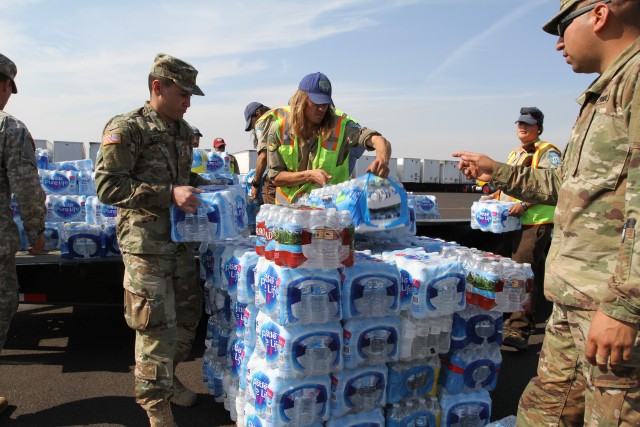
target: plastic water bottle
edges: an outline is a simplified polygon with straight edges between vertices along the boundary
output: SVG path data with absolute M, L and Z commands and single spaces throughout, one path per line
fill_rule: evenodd
M 491 258 L 485 257 L 477 258 L 477 263 L 471 267 L 470 274 L 467 275 L 467 290 L 473 295 L 468 298 L 469 303 L 480 307 L 486 310 L 490 310 L 496 308 L 496 303 L 495 299 L 496 293 L 496 288 L 499 288 L 502 277 L 500 264 L 491 260 Z
M 210 377 L 210 372 L 212 369 L 212 363 L 211 350 L 210 348 L 206 348 L 203 355 L 203 382 L 208 383 L 208 381 Z M 209 384 L 206 385 L 209 386 Z
M 265 246 L 268 232 L 266 226 L 266 219 L 268 218 L 271 208 L 275 205 L 267 204 L 263 204 L 260 208 L 256 216 L 256 253 L 260 256 L 264 256 Z
M 490 423 L 485 427 L 515 427 L 516 425 L 516 417 L 515 415 L 511 415 L 504 418 Z
M 394 403 L 409 398 L 435 394 L 438 376 L 441 370 L 441 364 L 439 356 L 434 356 L 413 361 L 392 363 L 388 364 L 388 375 L 387 398 L 387 403 Z
M 355 234 L 353 222 L 350 211 L 346 210 L 340 211 L 340 225 L 342 241 L 342 246 L 340 252 L 340 261 L 343 266 L 352 266 L 354 262 L 354 248 Z
M 386 418 L 387 422 L 386 427 L 399 427 L 404 426 L 403 421 L 405 417 L 405 408 L 398 403 L 393 403 L 390 409 L 387 414 Z
M 386 403 L 387 375 L 388 370 L 386 364 L 380 364 L 371 366 L 364 366 L 353 369 L 332 372 L 331 377 L 331 394 L 330 398 L 331 406 L 331 418 L 338 418 L 348 414 L 358 413 L 382 406 Z
M 274 258 L 277 265 L 286 266 L 292 268 L 297 268 L 305 262 L 302 247 L 302 234 L 307 222 L 307 211 L 299 209 L 292 210 L 288 209 L 283 215 L 283 224 L 280 231 L 276 237 L 277 245 L 277 249 Z
M 525 284 L 526 292 L 528 296 L 527 300 L 522 307 L 526 310 L 536 301 L 532 301 L 532 295 L 534 283 L 534 273 L 532 267 L 530 263 L 523 263 L 523 267 L 525 278 Z
M 465 393 L 485 389 L 490 391 L 494 390 L 497 383 L 497 379 L 502 360 L 499 347 L 496 345 L 479 349 L 475 348 L 469 348 L 459 351 L 455 351 L 448 354 L 443 357 L 443 366 L 440 381 L 444 388 L 450 393 Z
M 362 297 L 355 300 L 354 302 L 357 310 L 365 316 L 376 317 L 387 315 L 387 310 L 393 303 L 395 296 L 388 294 L 387 289 L 394 284 L 389 280 L 383 277 L 370 277 L 363 283 L 359 283 L 362 287 Z
M 337 302 L 331 303 L 330 294 L 334 287 L 330 283 L 323 281 L 312 280 L 305 280 L 298 288 L 300 292 L 300 302 L 292 305 L 291 306 L 292 315 L 298 318 L 298 323 L 303 325 L 320 324 L 328 322 L 334 319 L 336 311 L 339 305 Z
M 523 306 L 527 301 L 529 297 L 526 288 L 527 274 L 522 264 L 516 263 L 507 268 L 503 268 L 502 274 L 503 280 L 501 281 L 502 289 L 496 289 L 496 310 L 509 313 L 522 310 Z
M 265 217 L 264 247 L 264 257 L 269 260 L 273 260 L 274 256 L 274 252 L 276 243 L 274 239 L 274 234 L 276 227 L 276 221 L 278 220 L 280 205 L 272 205 Z
M 470 305 L 464 310 L 453 315 L 453 328 L 451 334 L 451 348 L 454 350 L 460 350 L 470 346 L 480 347 L 494 345 L 501 345 L 502 341 L 502 334 L 503 326 L 502 313 L 498 311 L 485 311 L 479 307 Z
M 224 376 L 224 365 L 220 362 L 214 362 L 213 367 L 213 392 L 214 398 L 217 403 L 224 403 L 224 390 L 223 386 Z

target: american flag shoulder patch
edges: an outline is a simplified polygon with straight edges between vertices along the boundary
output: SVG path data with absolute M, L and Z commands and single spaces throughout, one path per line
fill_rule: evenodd
M 121 141 L 121 134 L 117 133 L 110 133 L 108 134 L 104 134 L 103 137 L 102 141 L 102 145 L 119 144 Z

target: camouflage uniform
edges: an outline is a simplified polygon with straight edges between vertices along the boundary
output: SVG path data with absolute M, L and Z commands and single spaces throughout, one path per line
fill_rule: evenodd
M 168 399 L 172 394 L 174 364 L 186 359 L 190 352 L 201 313 L 203 299 L 202 290 L 196 275 L 195 262 L 191 250 L 185 245 L 172 242 L 170 236 L 169 205 L 172 199 L 172 187 L 180 185 L 198 186 L 210 183 L 191 171 L 193 133 L 189 124 L 182 120 L 167 124 L 147 102 L 142 108 L 115 117 L 108 122 L 104 130 L 101 149 L 96 162 L 96 186 L 99 198 L 103 203 L 118 206 L 117 229 L 118 242 L 122 251 L 125 268 L 124 286 L 125 318 L 129 327 L 136 331 L 135 358 L 135 392 L 138 403 L 147 410 Z M 154 66 L 152 73 L 160 75 L 163 71 Z M 195 87 L 195 74 L 192 78 Z
M 25 125 L 20 121 L 0 110 L 0 352 L 4 345 L 11 320 L 18 307 L 18 285 L 16 269 L 15 255 L 20 246 L 20 238 L 17 226 L 14 222 L 11 206 L 11 194 L 13 193 L 17 202 L 30 245 L 35 245 L 39 235 L 44 231 L 45 215 L 45 195 L 40 185 L 35 158 L 35 144 Z M 15 65 L 6 56 L 0 55 L 0 73 L 10 78 L 14 89 L 13 93 L 17 92 L 14 81 L 16 70 Z
M 524 200 L 536 203 L 557 203 L 554 220 L 555 230 L 547 261 L 544 295 L 554 303 L 554 312 L 548 324 L 536 378 L 532 379 L 521 397 L 517 419 L 519 426 L 581 424 L 584 404 L 584 422 L 591 426 L 640 425 L 640 347 L 637 339 L 631 363 L 622 371 L 603 373 L 584 358 L 584 346 L 591 319 L 597 309 L 613 318 L 636 324 L 640 323 L 640 294 L 637 289 L 640 278 L 640 245 L 635 244 L 635 231 L 633 227 L 623 230 L 623 226 L 628 219 L 640 219 L 640 37 L 626 48 L 580 98 L 581 110 L 559 168 L 550 170 L 512 167 L 502 164 L 493 176 L 492 184 Z M 623 231 L 626 239 L 620 243 Z

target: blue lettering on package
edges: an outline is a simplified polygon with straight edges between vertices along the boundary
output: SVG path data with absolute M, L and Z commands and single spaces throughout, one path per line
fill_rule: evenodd
M 281 279 L 277 277 L 275 270 L 271 265 L 268 268 L 260 278 L 260 292 L 264 298 L 266 307 L 268 311 L 272 311 L 275 307 L 277 294 L 277 289 Z
M 101 211 L 103 217 L 110 218 L 115 218 L 117 215 L 117 207 L 110 205 L 104 205 L 103 203 Z
M 475 217 L 476 221 L 481 228 L 484 229 L 489 228 L 492 222 L 492 214 L 490 210 L 485 208 L 482 209 L 476 212 L 476 216 Z
M 80 212 L 81 208 L 79 204 L 72 200 L 65 200 L 55 203 L 53 209 L 56 214 L 60 217 L 64 219 L 68 219 L 74 217 Z
M 238 274 L 240 270 L 239 262 L 238 257 L 232 256 L 229 260 L 224 266 L 224 272 L 226 276 L 228 283 L 228 291 L 231 292 L 235 291 L 237 288 L 238 278 Z
M 206 170 L 211 172 L 215 172 L 223 168 L 224 164 L 224 159 L 217 155 L 213 155 L 209 157 L 208 158 L 206 162 Z
M 65 176 L 58 173 L 54 173 L 47 177 L 43 178 L 43 185 L 47 188 L 53 192 L 59 192 L 69 187 L 70 183 L 69 179 Z
M 260 338 L 264 347 L 266 351 L 266 360 L 269 362 L 277 361 L 279 350 L 280 329 L 274 324 L 270 322 L 261 329 L 260 334 Z
M 418 208 L 423 211 L 431 211 L 435 206 L 434 202 L 429 198 L 423 198 L 418 201 Z
M 252 379 L 251 383 L 254 393 L 256 397 L 255 406 L 254 406 L 257 412 L 263 412 L 266 408 L 266 401 L 267 391 L 270 381 L 268 376 L 261 372 L 258 372 Z

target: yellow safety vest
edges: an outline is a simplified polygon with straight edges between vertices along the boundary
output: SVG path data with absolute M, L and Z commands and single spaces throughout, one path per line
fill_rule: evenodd
M 332 175 L 327 184 L 336 184 L 349 180 L 349 162 L 348 156 L 340 166 L 336 163 L 344 137 L 346 125 L 351 120 L 349 116 L 336 110 L 336 125 L 334 130 L 325 141 L 318 136 L 317 151 L 312 164 L 312 168 L 325 170 Z M 289 171 L 297 172 L 299 154 L 298 147 L 299 142 L 297 137 L 291 138 L 290 129 L 290 109 L 273 109 L 274 119 L 272 125 L 275 131 L 279 133 L 281 145 L 278 149 Z M 276 204 L 294 203 L 300 195 L 310 192 L 315 186 L 313 182 L 285 187 L 276 187 Z
M 525 211 L 520 218 L 521 224 L 526 225 L 553 224 L 555 206 L 536 204 Z M 533 168 L 538 168 L 540 157 L 550 149 L 554 149 L 560 151 L 553 144 L 542 141 L 535 142 L 535 151 L 533 155 L 531 166 Z M 515 151 L 512 151 L 507 161 L 508 164 L 512 164 L 515 159 L 516 155 Z M 520 200 L 514 199 L 516 201 Z

